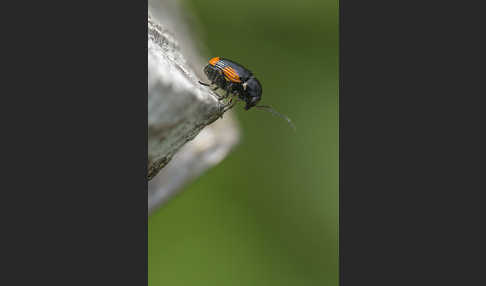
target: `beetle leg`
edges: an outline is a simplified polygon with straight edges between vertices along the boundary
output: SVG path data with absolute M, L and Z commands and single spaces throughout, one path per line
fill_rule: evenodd
M 229 102 L 228 103 L 224 105 L 224 111 L 226 111 L 232 108 L 238 103 L 239 103 L 240 100 L 237 98 L 231 98 Z M 235 99 L 234 103 L 233 100 L 233 99 Z
M 232 97 L 231 97 L 228 103 L 220 105 L 220 118 L 223 118 L 223 114 L 227 111 L 234 107 L 238 102 L 239 101 L 237 98 L 235 102 L 233 102 L 234 98 Z
M 226 89 L 226 93 L 223 97 L 223 98 L 227 98 L 231 95 L 230 94 L 233 89 L 233 83 L 230 83 L 227 87 L 226 85 L 225 91 Z
M 216 92 L 214 92 L 214 93 L 218 99 L 220 101 L 224 99 L 224 94 L 223 96 L 219 94 Z M 212 90 L 215 91 L 220 88 L 218 87 L 217 87 Z
M 218 117 L 223 118 L 223 115 L 226 110 L 225 109 L 227 105 L 228 104 L 220 104 L 219 106 L 219 110 L 220 116 Z
M 234 106 L 234 104 L 232 104 L 233 98 L 231 98 L 229 102 L 227 104 L 221 105 L 220 116 L 220 118 L 223 118 L 223 114 Z
M 235 106 L 238 102 L 238 100 L 237 100 L 233 103 L 232 104 L 233 99 L 233 97 L 228 104 L 224 106 L 223 113 L 229 110 Z
M 232 104 L 233 100 L 233 98 L 230 98 L 229 102 L 228 103 L 223 106 L 226 107 Z
M 198 81 L 201 85 L 208 86 L 214 85 L 214 82 L 209 83 L 205 83 L 200 81 Z M 216 90 L 220 87 L 216 86 L 216 87 L 212 89 L 215 90 Z
M 218 95 L 218 100 L 222 101 L 223 100 L 229 97 L 229 93 L 227 89 L 226 92 L 227 93 L 221 96 Z
M 202 85 L 207 86 L 209 87 L 215 84 L 213 83 L 215 82 L 212 82 L 208 84 L 209 83 L 203 83 L 205 82 L 197 81 Z M 217 100 L 220 100 L 224 98 L 224 95 L 223 97 L 218 95 L 219 94 L 215 93 L 217 98 L 219 99 Z M 214 91 L 215 91 L 220 88 L 217 86 L 211 89 Z

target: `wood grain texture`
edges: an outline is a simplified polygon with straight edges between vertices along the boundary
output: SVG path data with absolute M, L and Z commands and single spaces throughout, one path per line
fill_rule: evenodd
M 216 164 L 223 159 L 238 141 L 238 127 L 234 118 L 228 113 L 221 119 L 221 105 L 213 91 L 206 87 L 199 84 L 197 80 L 203 80 L 200 72 L 195 70 L 194 66 L 202 67 L 199 60 L 189 63 L 187 59 L 201 58 L 196 48 L 181 48 L 177 37 L 184 30 L 185 44 L 189 44 L 187 30 L 174 28 L 181 19 L 166 17 L 160 21 L 152 16 L 151 9 L 162 9 L 166 14 L 179 15 L 175 13 L 166 13 L 171 9 L 181 9 L 174 5 L 164 8 L 164 3 L 152 8 L 149 0 L 148 23 L 148 169 L 147 178 L 149 182 L 149 212 L 157 208 L 192 179 L 201 174 L 208 168 Z M 172 22 L 171 26 L 160 23 Z

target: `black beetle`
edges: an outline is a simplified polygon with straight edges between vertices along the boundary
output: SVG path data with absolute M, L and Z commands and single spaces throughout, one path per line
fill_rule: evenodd
M 226 95 L 222 98 L 226 98 L 231 94 L 235 94 L 242 100 L 246 102 L 245 110 L 247 110 L 254 106 L 261 100 L 262 88 L 260 83 L 247 68 L 230 60 L 219 57 L 215 57 L 209 60 L 209 64 L 204 69 L 204 71 L 211 83 L 216 85 L 216 89 L 220 88 L 226 91 Z
M 219 98 L 220 100 L 228 98 L 232 94 L 236 94 L 238 98 L 246 103 L 245 110 L 248 110 L 253 107 L 259 108 L 270 112 L 275 115 L 279 116 L 286 120 L 295 130 L 295 127 L 289 118 L 279 113 L 270 106 L 257 105 L 262 96 L 262 87 L 259 81 L 254 77 L 252 72 L 236 62 L 220 57 L 214 57 L 209 60 L 209 64 L 204 69 L 205 74 L 211 82 L 210 84 L 199 82 L 201 84 L 207 86 L 215 85 L 216 86 L 213 90 L 221 89 L 227 92 L 226 94 Z M 232 103 L 234 98 L 231 98 L 228 104 L 224 105 L 223 113 L 234 106 L 238 102 Z

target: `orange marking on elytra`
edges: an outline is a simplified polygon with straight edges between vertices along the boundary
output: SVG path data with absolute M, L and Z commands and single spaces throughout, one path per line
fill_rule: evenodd
M 230 81 L 235 82 L 241 82 L 241 81 L 236 71 L 232 68 L 228 66 L 224 68 L 223 67 L 223 71 L 225 75 Z
M 220 59 L 219 57 L 215 57 L 211 59 L 210 58 L 209 63 L 213 66 L 217 65 L 216 64 Z

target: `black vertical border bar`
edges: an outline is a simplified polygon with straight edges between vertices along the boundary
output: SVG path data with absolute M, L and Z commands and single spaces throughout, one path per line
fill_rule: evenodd
M 4 148 L 2 182 L 10 183 L 2 188 L 2 232 L 3 246 L 2 257 L 5 265 L 0 284 L 33 285 L 37 284 L 60 285 L 148 285 L 147 219 L 147 1 L 35 1 L 31 3 L 5 3 L 2 10 L 3 27 L 7 32 L 2 33 L 3 66 L 7 72 L 1 85 L 10 89 L 2 92 L 2 115 L 9 128 L 2 128 L 2 143 L 11 143 Z M 13 160 L 5 164 L 7 155 Z
M 409 113 L 414 107 L 409 99 L 415 98 L 410 77 L 412 59 L 408 44 L 414 39 L 405 39 L 410 32 L 411 25 L 401 13 L 409 12 L 402 2 L 340 0 L 340 283 L 345 286 L 358 285 L 399 285 L 414 276 L 407 272 L 406 259 L 410 258 L 404 251 L 404 245 L 408 245 L 403 227 L 404 215 L 410 213 L 406 206 L 410 198 L 405 195 L 413 192 L 413 179 L 409 176 L 412 164 L 409 159 L 410 145 L 408 140 L 415 135 L 406 133 L 414 128 L 417 121 L 409 118 Z
M 351 0 L 340 0 L 340 285 L 484 285 L 485 280 L 482 268 L 484 257 L 484 171 L 485 151 L 484 128 L 485 116 L 483 99 L 486 93 L 484 85 L 485 48 L 484 39 L 484 10 L 478 2 Z

